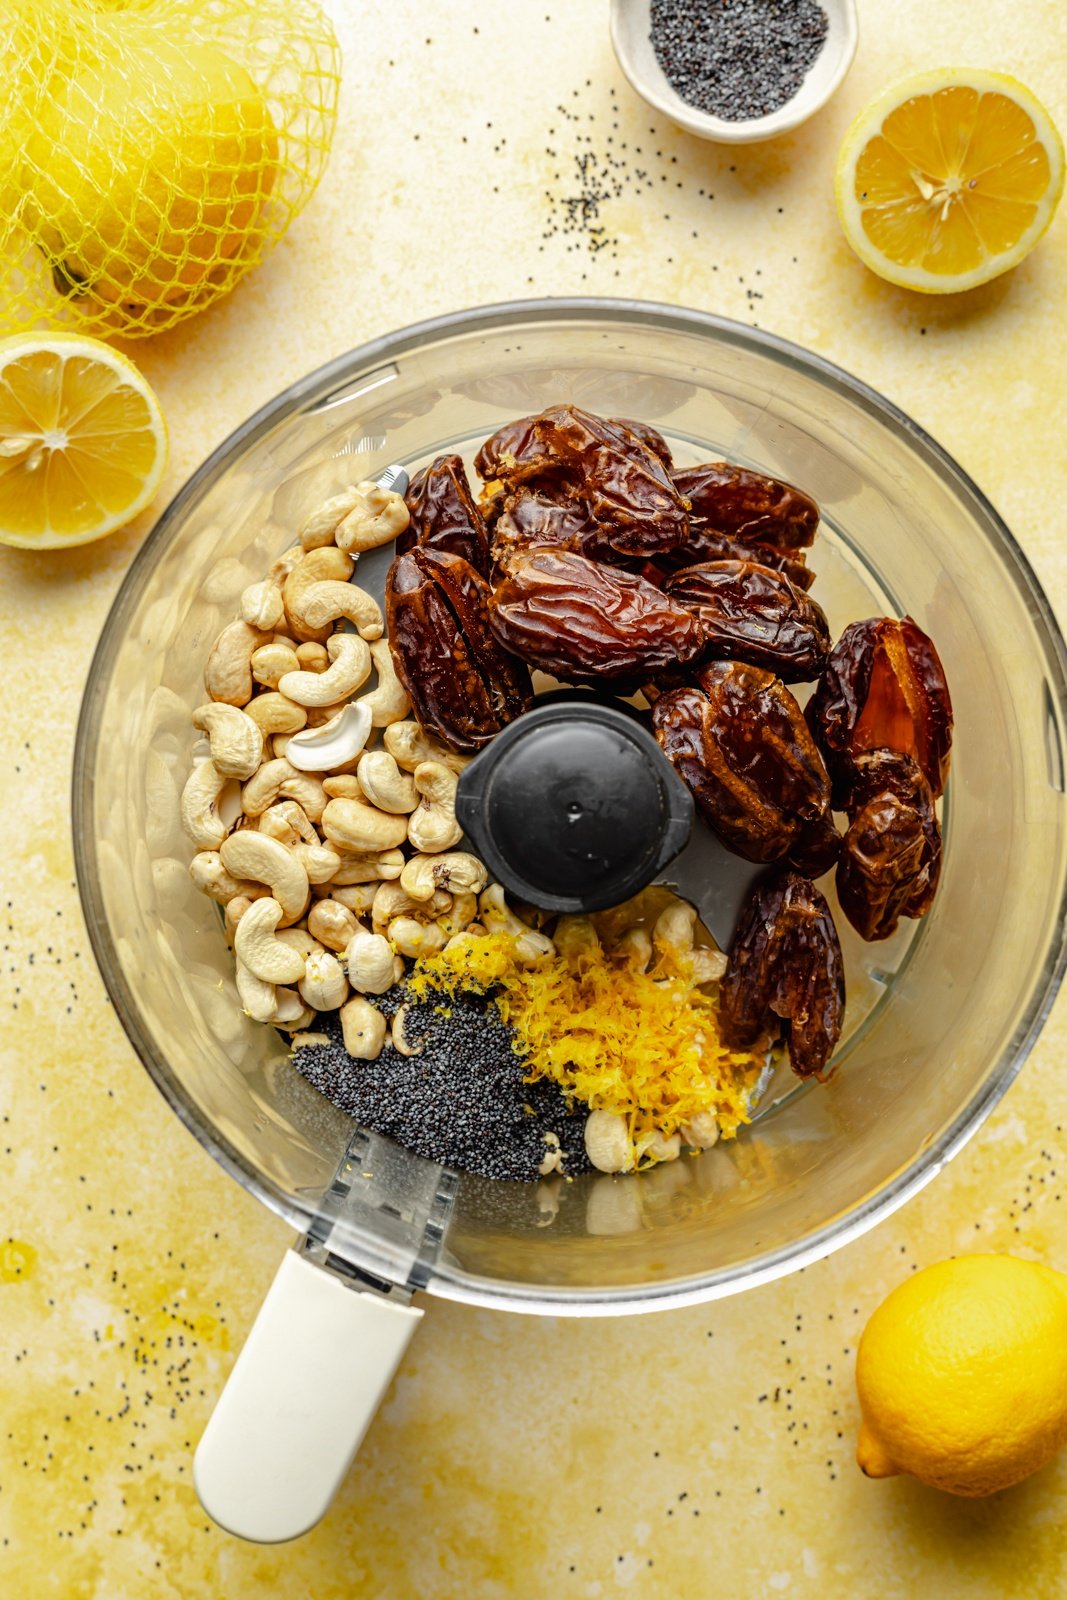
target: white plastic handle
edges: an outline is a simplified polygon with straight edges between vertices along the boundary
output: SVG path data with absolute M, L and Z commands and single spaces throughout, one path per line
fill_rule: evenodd
M 283 1260 L 202 1437 L 194 1459 L 194 1481 L 200 1501 L 210 1516 L 228 1532 L 251 1541 L 271 1543 L 293 1539 L 309 1530 L 325 1513 L 367 1430 L 423 1312 L 352 1288 L 292 1250 Z

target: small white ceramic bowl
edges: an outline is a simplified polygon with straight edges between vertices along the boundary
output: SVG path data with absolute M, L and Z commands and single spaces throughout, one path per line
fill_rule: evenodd
M 825 44 L 797 93 L 774 113 L 755 119 L 731 122 L 701 111 L 683 100 L 668 81 L 656 57 L 650 38 L 650 0 L 611 0 L 611 37 L 617 59 L 632 87 L 652 107 L 689 132 L 707 140 L 732 144 L 750 143 L 770 139 L 795 128 L 819 109 L 839 86 L 854 57 L 858 39 L 856 0 L 819 0 L 829 20 Z

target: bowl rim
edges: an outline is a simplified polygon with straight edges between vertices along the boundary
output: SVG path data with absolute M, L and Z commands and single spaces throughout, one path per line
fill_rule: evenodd
M 171 499 L 136 554 L 109 608 L 90 664 L 75 735 L 71 797 L 76 878 L 91 949 L 119 1021 L 142 1065 L 179 1120 L 228 1174 L 292 1227 L 304 1233 L 318 1214 L 316 1206 L 285 1193 L 253 1167 L 226 1137 L 201 1121 L 140 1021 L 137 997 L 125 982 L 107 922 L 93 862 L 94 774 L 104 693 L 126 626 L 158 553 L 185 512 L 204 496 L 236 456 L 313 396 L 328 401 L 332 386 L 362 369 L 370 371 L 435 337 L 501 329 L 518 321 L 629 321 L 722 340 L 735 347 L 755 348 L 817 378 L 902 436 L 973 508 L 999 543 L 1047 649 L 1049 693 L 1061 727 L 1067 724 L 1067 645 L 1033 567 L 994 506 L 952 456 L 901 408 L 846 370 L 782 336 L 698 309 L 630 298 L 572 296 L 527 298 L 464 309 L 425 319 L 373 339 L 312 370 L 259 408 L 209 454 Z M 855 1239 L 900 1208 L 932 1180 L 977 1130 L 1013 1083 L 1046 1021 L 1067 965 L 1067 884 L 1065 880 L 1046 962 L 1012 1037 L 980 1091 L 933 1142 L 868 1199 L 843 1216 L 744 1265 L 677 1281 L 598 1289 L 501 1284 L 451 1272 L 446 1260 L 436 1261 L 420 1287 L 441 1298 L 519 1312 L 579 1316 L 635 1313 L 700 1303 L 763 1284 L 816 1261 Z

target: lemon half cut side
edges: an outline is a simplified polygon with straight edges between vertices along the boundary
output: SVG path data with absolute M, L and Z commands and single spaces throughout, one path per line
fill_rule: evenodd
M 133 363 L 98 340 L 71 334 L 26 334 L 0 340 L 0 542 L 32 550 L 80 545 L 102 537 L 127 523 L 152 501 L 166 467 L 168 440 L 159 401 Z
M 862 111 L 845 137 L 838 158 L 835 187 L 838 212 L 848 243 L 867 266 L 892 283 L 926 293 L 960 292 L 988 281 L 1020 263 L 1048 229 L 1064 186 L 1063 143 L 1046 109 L 1025 86 L 1006 74 L 958 67 L 919 74 L 895 85 Z

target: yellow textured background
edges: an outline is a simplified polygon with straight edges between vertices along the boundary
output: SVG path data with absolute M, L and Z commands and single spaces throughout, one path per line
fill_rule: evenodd
M 1067 1268 L 1065 1011 L 1058 1007 L 1021 1079 L 976 1140 L 935 1184 L 876 1232 L 798 1277 L 710 1307 L 612 1323 L 518 1319 L 433 1304 L 337 1502 L 319 1529 L 289 1548 L 251 1548 L 209 1526 L 191 1490 L 191 1451 L 289 1235 L 196 1147 L 152 1088 L 114 1019 L 87 949 L 72 878 L 68 791 L 73 732 L 87 663 L 113 594 L 152 518 L 99 546 L 61 557 L 0 551 L 4 729 L 0 1194 L 0 1247 L 0 1596 L 8 1597 L 337 1597 L 609 1595 L 850 1597 L 1053 1600 L 1067 1592 L 1067 1456 L 1021 1487 L 985 1502 L 952 1501 L 904 1480 L 868 1483 L 855 1468 L 854 1346 L 867 1314 L 909 1268 L 969 1248 L 1012 1249 Z M 346 59 L 341 119 L 325 184 L 282 247 L 225 305 L 134 352 L 163 399 L 174 451 L 160 504 L 243 417 L 302 373 L 365 339 L 422 316 L 529 293 L 619 293 L 691 304 L 777 330 L 851 369 L 917 417 L 972 473 L 1020 538 L 1061 615 L 1067 615 L 1062 512 L 1067 486 L 1062 377 L 1067 217 L 1015 274 L 963 299 L 923 300 L 875 281 L 851 256 L 838 234 L 831 198 L 834 152 L 851 115 L 892 77 L 944 62 L 998 66 L 1028 81 L 1067 128 L 1067 13 L 1056 0 L 861 0 L 860 54 L 835 101 L 801 132 L 764 149 L 717 150 L 663 127 L 629 91 L 610 54 L 606 0 L 475 0 L 432 7 L 414 0 L 334 1 Z M 619 158 L 631 178 L 600 206 L 608 248 L 556 227 L 581 189 L 576 161 Z

